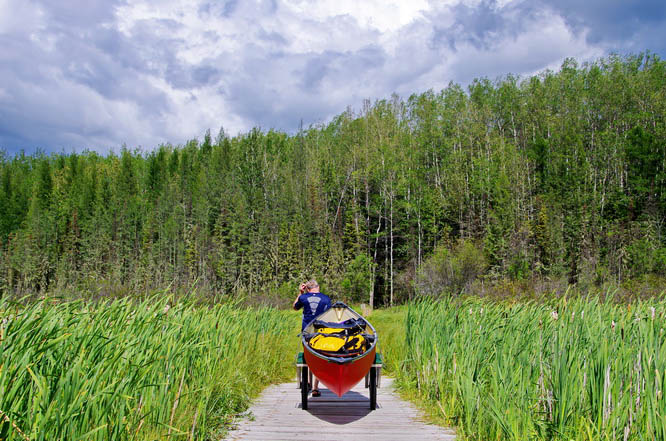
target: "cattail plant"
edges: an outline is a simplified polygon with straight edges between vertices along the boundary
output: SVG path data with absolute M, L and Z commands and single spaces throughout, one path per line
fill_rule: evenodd
M 250 397 L 267 383 L 287 379 L 292 372 L 292 358 L 284 355 L 296 353 L 297 343 L 294 332 L 299 322 L 296 314 L 270 309 L 243 309 L 233 305 L 197 306 L 190 304 L 170 304 L 153 298 L 140 303 L 127 300 L 90 304 L 82 302 L 59 303 L 44 299 L 36 303 L 19 306 L 0 300 L 0 317 L 12 316 L 0 328 L 0 439 L 17 441 L 60 440 L 129 440 L 175 439 L 209 439 L 222 433 L 233 415 L 243 410 L 249 403 Z
M 399 356 L 406 362 L 396 372 L 398 383 L 408 388 L 417 377 L 420 389 L 416 392 L 455 425 L 463 438 L 473 440 L 666 440 L 666 401 L 663 396 L 663 386 L 666 379 L 666 340 L 663 333 L 666 322 L 661 312 L 666 304 L 661 301 L 640 301 L 628 305 L 614 303 L 609 295 L 606 300 L 565 298 L 547 303 L 509 303 L 476 299 L 450 299 L 437 302 L 418 302 L 410 305 L 406 314 L 406 337 Z

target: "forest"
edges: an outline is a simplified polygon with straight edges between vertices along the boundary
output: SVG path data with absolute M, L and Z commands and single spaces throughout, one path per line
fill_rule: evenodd
M 329 121 L 289 133 L 259 128 L 231 137 L 221 129 L 180 145 L 162 145 L 148 149 L 124 147 L 117 153 L 0 153 L 0 297 L 53 292 L 94 298 L 163 289 L 209 295 L 243 295 L 276 305 L 292 299 L 299 281 L 315 276 L 325 292 L 347 300 L 391 306 L 417 296 L 513 290 L 526 286 L 552 292 L 574 285 L 582 291 L 614 285 L 630 291 L 646 286 L 663 290 L 666 273 L 666 63 L 653 54 L 614 55 L 583 64 L 568 58 L 557 71 L 545 71 L 525 79 L 510 74 L 495 80 L 480 78 L 465 87 L 452 83 L 442 90 L 367 102 L 358 110 L 348 109 Z

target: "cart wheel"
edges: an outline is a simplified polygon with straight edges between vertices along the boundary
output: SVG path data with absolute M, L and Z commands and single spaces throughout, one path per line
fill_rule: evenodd
M 307 366 L 301 368 L 301 389 L 302 407 L 303 411 L 308 409 L 308 397 L 309 391 L 308 382 L 309 378 Z
M 376 410 L 377 404 L 377 368 L 373 367 L 370 370 L 369 390 L 370 400 L 370 410 Z

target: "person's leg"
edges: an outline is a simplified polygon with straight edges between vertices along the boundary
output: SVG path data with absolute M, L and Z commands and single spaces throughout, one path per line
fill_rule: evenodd
M 317 377 L 314 377 L 314 383 L 312 391 L 312 396 L 315 397 L 320 396 L 321 394 L 319 390 L 319 381 Z

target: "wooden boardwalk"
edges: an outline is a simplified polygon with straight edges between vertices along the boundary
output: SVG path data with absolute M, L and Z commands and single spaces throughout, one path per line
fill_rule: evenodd
M 340 398 L 323 387 L 321 397 L 309 399 L 309 408 L 306 412 L 301 409 L 300 392 L 295 382 L 271 386 L 266 389 L 250 409 L 250 416 L 239 422 L 238 427 L 228 434 L 227 440 L 266 441 L 347 441 L 352 440 L 375 441 L 397 441 L 401 440 L 418 441 L 439 440 L 451 441 L 455 439 L 455 434 L 452 430 L 426 423 L 413 405 L 401 399 L 393 390 L 391 378 L 383 377 L 377 397 L 378 410 L 369 411 L 368 389 L 363 388 L 363 382 Z

